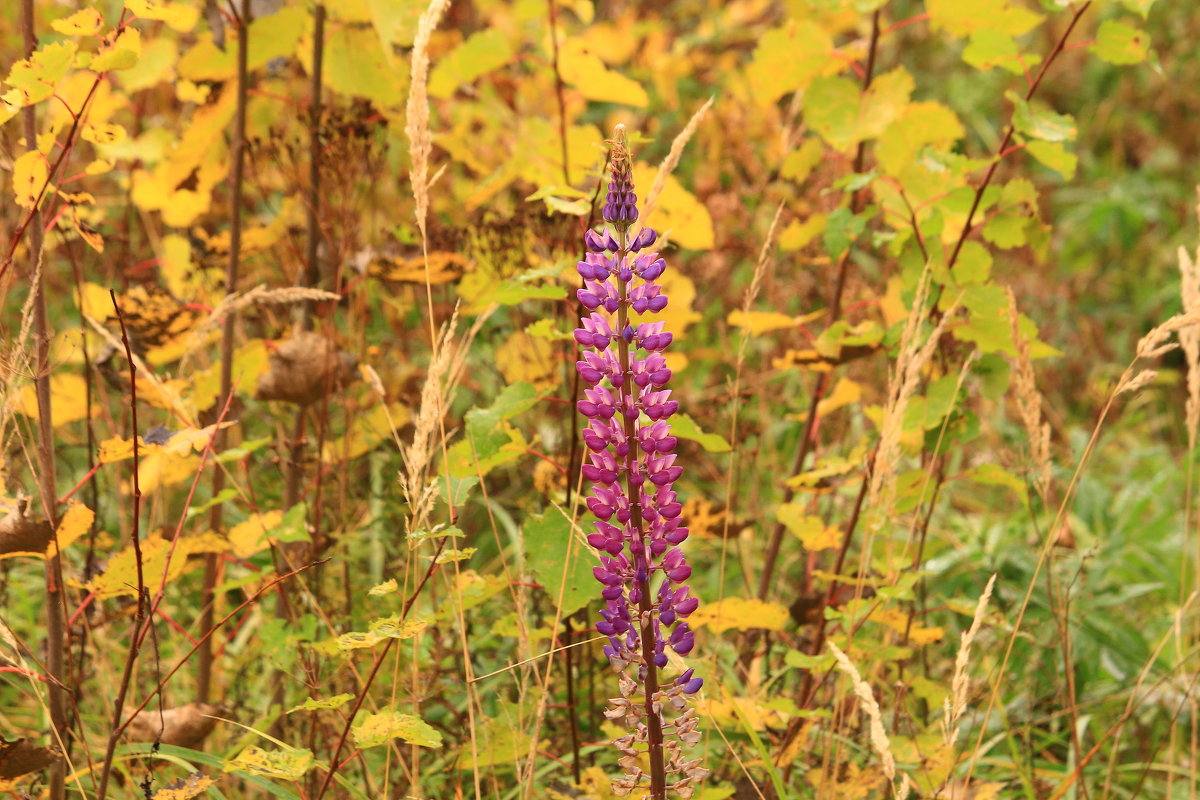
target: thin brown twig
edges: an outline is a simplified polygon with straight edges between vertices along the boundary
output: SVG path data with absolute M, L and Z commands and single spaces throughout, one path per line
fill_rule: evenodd
M 137 407 L 136 370 L 123 315 L 114 290 L 110 290 L 110 298 L 119 322 L 130 378 L 130 402 L 133 456 L 132 465 L 132 512 L 131 535 L 137 578 L 137 605 L 134 623 L 122 676 L 114 704 L 113 719 L 106 747 L 97 794 L 97 800 L 104 800 L 111 773 L 124 705 L 143 638 L 142 629 L 147 623 L 147 607 L 140 534 L 141 493 L 139 475 L 140 458 Z

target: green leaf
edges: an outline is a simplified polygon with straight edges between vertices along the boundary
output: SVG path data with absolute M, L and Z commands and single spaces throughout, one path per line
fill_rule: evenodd
M 1047 167 L 1059 173 L 1066 180 L 1070 180 L 1074 177 L 1078 163 L 1077 156 L 1067 151 L 1064 145 L 1060 142 L 1031 141 L 1026 144 L 1026 149 L 1040 162 Z
M 1013 125 L 1017 131 L 1035 139 L 1054 142 L 1073 140 L 1078 132 L 1073 117 L 1046 110 L 1034 110 L 1026 100 L 1011 90 L 1006 93 L 1006 97 L 1014 104 Z
M 824 240 L 826 251 L 832 260 L 839 258 L 862 233 L 865 229 L 867 223 L 874 213 L 874 209 L 869 208 L 859 214 L 854 214 L 848 207 L 842 207 L 835 210 L 828 215 L 824 232 Z
M 808 125 L 822 136 L 831 146 L 843 152 L 855 143 L 861 96 L 859 84 L 847 78 L 836 76 L 822 76 L 813 80 L 804 94 L 804 114 Z
M 554 604 L 562 597 L 561 616 L 567 616 L 586 606 L 593 597 L 598 595 L 598 587 L 591 570 L 594 559 L 591 549 L 577 541 L 572 541 L 573 536 L 571 522 L 556 510 L 551 510 L 539 515 L 532 515 L 527 518 L 523 527 L 528 564 L 531 570 L 545 589 Z
M 799 669 L 817 672 L 829 669 L 835 664 L 835 657 L 830 653 L 825 653 L 815 656 L 796 650 L 789 650 L 784 657 L 784 661 L 787 666 Z
M 679 438 L 698 442 L 706 452 L 727 452 L 731 450 L 730 444 L 719 434 L 704 432 L 690 415 L 682 413 L 676 413 L 670 417 L 671 433 Z
M 952 271 L 955 281 L 960 284 L 978 284 L 985 283 L 989 277 L 993 261 L 992 255 L 983 245 L 976 241 L 971 240 L 964 243 Z
M 287 713 L 289 714 L 299 711 L 312 711 L 324 709 L 335 709 L 344 705 L 355 698 L 354 694 L 343 693 L 321 700 L 316 700 L 312 698 L 306 699 L 303 703 L 288 710 Z
M 356 745 L 363 749 L 384 744 L 398 738 L 410 744 L 432 748 L 442 748 L 442 737 L 440 733 L 418 717 L 389 710 L 373 714 L 366 715 L 362 722 L 352 728 Z
M 307 507 L 305 502 L 295 504 L 285 513 L 278 526 L 270 531 L 272 538 L 284 543 L 301 542 L 310 542 L 311 538 L 307 526 Z
M 1090 51 L 1106 62 L 1119 65 L 1135 64 L 1145 60 L 1149 53 L 1150 38 L 1147 33 L 1124 23 L 1113 20 L 1105 20 L 1100 25 L 1095 42 L 1089 47 Z
M 428 91 L 431 96 L 439 98 L 448 98 L 459 88 L 500 67 L 512 60 L 515 52 L 507 36 L 498 29 L 489 28 L 472 35 L 453 50 L 438 60 L 431 72 L 428 83 Z
M 963 59 L 969 64 L 983 71 L 1000 68 L 1014 74 L 1020 75 L 1036 66 L 1041 60 L 1040 56 L 1031 53 L 1021 54 L 1015 39 L 1011 36 L 991 28 L 981 28 L 972 32 L 970 41 L 963 52 Z

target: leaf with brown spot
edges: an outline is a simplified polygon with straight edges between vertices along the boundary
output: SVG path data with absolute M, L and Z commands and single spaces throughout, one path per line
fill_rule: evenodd
M 210 777 L 197 772 L 187 776 L 177 779 L 156 792 L 151 800 L 190 800 L 205 792 L 209 787 L 214 785 L 215 781 Z

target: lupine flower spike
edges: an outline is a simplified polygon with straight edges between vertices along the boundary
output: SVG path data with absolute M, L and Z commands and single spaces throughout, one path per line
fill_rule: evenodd
M 657 252 L 644 252 L 655 244 L 657 233 L 646 226 L 634 233 L 638 211 L 624 126 L 617 126 L 611 149 L 611 175 L 603 211 L 604 232 L 589 230 L 584 237 L 587 253 L 577 268 L 585 283 L 577 298 L 589 312 L 573 335 L 584 351 L 576 369 L 588 386 L 577 408 L 589 421 L 582 434 L 590 461 L 582 467 L 583 476 L 594 485 L 586 503 L 597 519 L 587 541 L 602 554 L 594 570 L 605 605 L 596 629 L 610 639 L 604 651 L 619 676 L 620 697 L 612 699 L 606 717 L 624 723 L 629 732 L 615 741 L 625 773 L 612 786 L 618 797 L 648 788 L 650 800 L 665 800 L 668 790 L 689 799 L 707 772 L 697 759 L 687 759 L 685 750 L 699 741 L 698 717 L 686 698 L 700 690 L 703 682 L 690 668 L 671 681 L 659 673 L 668 663 L 667 648 L 684 657 L 693 649 L 694 637 L 686 620 L 699 604 L 686 583 L 692 572 L 679 545 L 689 536 L 673 486 L 682 473 L 674 452 L 677 443 L 668 420 L 679 408 L 666 387 L 672 375 L 662 354 L 674 338 L 661 321 L 634 323 L 630 316 L 661 312 L 669 302 L 657 281 L 667 266 Z M 643 751 L 648 755 L 649 775 L 638 764 Z

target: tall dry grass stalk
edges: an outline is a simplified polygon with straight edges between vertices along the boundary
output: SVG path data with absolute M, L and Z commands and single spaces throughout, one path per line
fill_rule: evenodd
M 898 789 L 896 785 L 896 766 L 889 739 L 883 725 L 881 712 L 871 687 L 861 676 L 857 669 L 844 652 L 834 642 L 827 642 L 840 670 L 850 679 L 854 693 L 861 703 L 864 712 L 868 718 L 871 745 L 880 759 L 882 769 L 890 784 L 894 795 L 899 800 L 905 800 L 909 793 L 909 783 L 903 776 Z
M 666 182 L 677 166 L 684 150 L 701 122 L 713 105 L 715 97 L 710 97 L 708 101 L 695 112 L 685 127 L 674 139 L 667 156 L 661 164 L 645 199 L 640 219 L 645 220 L 649 219 L 656 207 L 658 197 L 665 188 Z
M 969 684 L 967 669 L 970 659 L 971 646 L 981 627 L 997 576 L 993 573 L 978 601 L 969 629 L 961 635 L 960 646 L 956 657 L 950 695 L 944 701 L 943 729 L 944 739 L 947 745 L 954 746 L 959 735 L 961 718 L 966 709 Z
M 948 324 L 958 311 L 958 301 L 945 311 L 928 337 L 922 342 L 920 332 L 927 315 L 926 304 L 930 296 L 931 273 L 927 265 L 919 280 L 910 311 L 901 337 L 896 365 L 890 377 L 886 403 L 880 426 L 880 437 L 868 490 L 869 523 L 867 527 L 868 536 L 890 518 L 894 500 L 897 468 L 900 457 L 904 418 L 909 404 Z M 863 547 L 864 558 L 870 548 Z
M 1013 369 L 1013 390 L 1019 417 L 1029 439 L 1030 457 L 1032 464 L 1032 483 L 1045 504 L 1048 495 L 1052 466 L 1050 450 L 1051 427 L 1041 417 L 1042 396 L 1038 390 L 1030 355 L 1030 341 L 1021 333 L 1019 322 L 1020 318 L 1015 295 L 1009 287 L 1008 293 L 1011 330 L 1017 353 L 1016 357 L 1010 359 Z
M 431 36 L 449 5 L 449 0 L 432 0 L 419 19 L 411 56 L 411 86 L 406 106 L 406 120 L 405 131 L 410 143 L 411 170 L 410 175 L 416 207 L 417 222 L 423 241 L 427 236 L 428 191 L 430 183 L 428 173 L 432 142 L 429 124 L 429 108 L 427 90 L 428 73 L 430 61 L 428 51 Z

